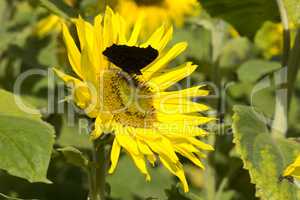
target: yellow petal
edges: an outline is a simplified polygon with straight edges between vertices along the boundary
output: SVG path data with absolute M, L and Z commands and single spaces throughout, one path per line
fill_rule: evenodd
M 145 155 L 146 155 L 147 158 L 152 165 L 155 165 L 156 157 L 155 155 L 147 145 L 147 144 L 139 140 L 137 140 L 138 147 L 141 153 Z
M 112 174 L 115 170 L 118 162 L 121 149 L 121 147 L 116 139 L 115 139 L 113 143 L 111 152 L 110 157 L 111 155 L 111 166 L 109 170 L 109 173 Z
M 151 149 L 151 150 L 155 152 L 159 155 L 164 155 L 168 157 L 168 158 L 174 162 L 179 162 L 179 160 L 176 154 L 175 155 L 175 151 L 172 146 L 172 145 L 169 140 L 166 139 L 162 137 L 162 139 L 158 141 L 155 141 L 143 140 L 143 138 L 139 138 L 139 139 L 144 141 Z
M 179 163 L 174 163 L 167 158 L 168 157 L 162 156 L 161 155 L 159 156 L 160 160 L 165 167 L 173 174 L 177 176 L 181 182 L 182 183 L 184 192 L 188 192 L 189 190 L 189 189 L 184 172 L 182 165 Z
M 83 79 L 88 82 L 95 83 L 96 79 L 95 73 L 96 73 L 93 66 L 93 61 L 90 56 L 89 53 L 90 52 L 88 47 L 87 46 L 84 46 L 83 50 L 82 48 L 82 60 L 81 58 L 82 73 Z
M 118 25 L 119 24 L 113 24 L 115 23 L 113 17 L 114 19 L 114 14 L 111 8 L 107 7 L 105 13 L 104 19 L 103 32 L 103 42 L 104 48 L 111 46 L 112 44 L 116 42 L 117 36 L 116 31 L 114 27 Z
M 139 140 L 137 140 L 137 144 L 140 152 L 144 154 L 145 155 L 153 155 L 153 153 L 149 147 L 143 142 Z
M 81 50 L 82 50 L 86 42 L 85 32 L 84 21 L 81 17 L 80 15 L 78 18 L 74 19 L 73 20 L 75 24 L 77 32 L 78 37 L 80 44 L 80 46 Z
M 136 45 L 141 29 L 142 28 L 143 16 L 139 16 L 139 17 L 135 25 L 130 38 L 127 44 L 128 46 L 132 46 Z
M 156 115 L 159 122 L 166 123 L 182 123 L 188 125 L 201 125 L 213 121 L 217 119 L 210 117 L 204 117 L 193 114 L 194 115 L 180 114 L 173 114 L 171 115 L 159 112 L 155 114 Z
M 127 133 L 123 130 L 122 129 L 124 128 L 119 128 L 118 132 L 117 130 L 116 133 L 116 138 L 118 142 L 130 155 L 138 169 L 146 176 L 146 180 L 150 180 L 150 176 L 147 170 L 143 154 L 141 154 L 138 148 L 136 141 Z
M 137 144 L 132 137 L 133 136 L 127 135 L 127 133 L 122 132 L 118 131 L 117 133 L 116 131 L 116 138 L 120 145 L 124 148 L 129 152 L 134 153 L 132 154 L 139 155 L 140 153 L 140 152 L 138 148 Z
M 144 156 L 142 154 L 138 155 L 137 155 L 130 153 L 131 156 L 134 162 L 137 167 L 141 172 L 141 173 L 145 175 L 147 181 L 150 181 L 151 179 L 151 177 L 148 171 L 145 163 Z
M 158 52 L 159 51 L 162 51 L 166 46 L 172 38 L 173 32 L 173 27 L 171 26 L 166 33 L 162 39 L 159 43 L 157 47 Z
M 92 101 L 92 97 L 91 96 L 89 87 L 83 82 L 71 76 L 67 75 L 59 70 L 54 68 L 53 69 L 57 75 L 59 77 L 68 85 L 72 88 L 73 92 L 74 102 L 75 100 L 76 105 L 82 109 L 83 109 L 87 108 Z
M 194 164 L 203 169 L 205 169 L 204 165 L 202 163 L 193 153 L 189 151 L 189 149 L 183 147 L 185 146 L 174 145 L 175 150 L 183 156 L 187 158 L 194 163 Z
M 82 81 L 71 76 L 66 74 L 59 70 L 55 68 L 52 68 L 55 73 L 56 73 L 59 78 L 63 80 L 66 84 L 82 84 Z
M 200 149 L 209 151 L 213 151 L 215 149 L 210 145 L 205 143 L 193 137 L 190 137 L 186 138 L 190 143 L 194 145 L 198 148 Z
M 197 97 L 206 96 L 210 93 L 209 92 L 208 90 L 201 90 L 200 88 L 206 85 L 199 85 L 201 86 L 197 86 L 186 89 L 181 90 L 177 91 L 163 92 L 157 93 L 155 96 L 155 98 L 166 98 L 164 97 L 173 98 L 190 98 Z
M 166 65 L 174 59 L 180 54 L 187 48 L 187 44 L 186 42 L 182 42 L 175 45 L 164 55 L 158 58 L 157 61 L 144 68 L 141 70 L 143 75 L 144 80 L 149 80 L 153 74 L 166 67 Z
M 173 98 L 169 99 L 165 98 L 166 99 L 155 99 L 153 102 L 154 107 L 160 112 L 167 114 L 187 113 L 197 112 L 201 112 L 209 110 L 210 108 L 206 105 L 190 101 L 191 100 L 185 99 L 179 99 Z
M 118 22 L 120 25 L 118 26 L 119 30 L 119 43 L 122 44 L 126 44 L 127 42 L 126 36 L 127 28 L 125 20 L 118 14 L 117 13 Z
M 153 78 L 148 82 L 152 88 L 153 87 L 155 90 L 159 91 L 163 91 L 179 81 L 183 79 L 191 74 L 196 70 L 197 66 L 198 65 L 194 65 L 190 62 L 187 63 L 173 69 L 169 70 L 169 71 L 162 74 Z
M 182 123 L 178 123 L 174 122 L 172 123 L 156 123 L 154 126 L 158 129 L 160 133 L 165 135 L 166 134 L 174 135 L 187 136 L 206 136 L 208 133 L 204 130 L 196 126 L 186 125 L 188 124 Z
M 294 162 L 286 168 L 283 174 L 283 176 L 292 176 L 298 179 L 300 179 L 300 155 L 298 155 L 298 156 Z
M 63 32 L 63 38 L 67 48 L 69 61 L 74 72 L 81 78 L 82 78 L 81 67 L 81 55 L 70 33 L 66 25 L 63 22 L 62 26 Z
M 95 121 L 95 127 L 90 136 L 91 140 L 94 140 L 100 137 L 101 137 L 101 136 L 104 132 L 102 128 L 103 124 L 102 123 L 101 117 L 99 116 L 98 115 Z
M 141 47 L 145 47 L 144 48 L 149 46 L 150 45 L 154 48 L 158 50 L 158 48 L 160 44 L 161 39 L 165 31 L 165 26 L 162 26 L 156 30 L 145 43 L 141 45 Z
M 102 37 L 103 33 L 103 29 L 102 24 L 101 25 L 103 19 L 101 15 L 97 15 L 94 20 L 94 31 L 95 39 L 94 50 L 96 62 L 95 66 L 97 75 L 99 72 L 100 71 L 106 69 L 108 65 L 107 62 L 107 61 L 104 57 L 101 52 L 105 51 L 104 50 L 103 38 Z

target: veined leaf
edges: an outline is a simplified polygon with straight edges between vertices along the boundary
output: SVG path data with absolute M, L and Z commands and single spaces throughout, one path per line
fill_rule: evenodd
M 259 118 L 257 113 L 250 108 L 252 107 L 242 106 L 236 106 L 234 109 L 235 113 L 233 119 L 234 144 L 236 144 L 237 150 L 240 155 L 245 167 L 249 172 L 252 181 L 256 186 L 257 190 L 256 191 L 257 196 L 264 200 L 295 200 L 300 198 L 300 191 L 291 183 L 285 180 L 280 183 L 279 178 L 286 166 L 292 162 L 300 150 L 300 144 L 287 139 L 272 138 L 263 119 Z
M 148 169 L 151 176 L 151 182 L 146 182 L 144 177 L 139 173 L 133 163 L 128 156 L 120 157 L 118 168 L 113 175 L 107 177 L 107 180 L 111 187 L 111 197 L 118 199 L 134 199 L 134 197 L 142 199 L 144 197 L 152 197 L 156 199 L 166 199 L 166 195 L 163 189 L 172 184 L 172 178 L 171 174 L 167 172 L 164 168 L 161 167 L 153 168 L 149 166 Z M 130 180 L 130 184 L 124 184 L 125 180 Z
M 89 133 L 87 127 L 88 127 L 88 123 L 85 119 L 79 120 L 81 119 L 76 119 L 76 123 L 74 124 L 67 124 L 69 123 L 67 117 L 68 116 L 63 116 L 63 121 L 59 136 L 56 141 L 58 145 L 63 146 L 73 146 L 77 148 L 82 148 L 87 149 L 92 148 L 92 144 L 89 139 Z
M 12 116 L 0 114 L 0 168 L 5 170 L 12 175 L 24 178 L 31 182 L 41 182 L 50 183 L 46 176 L 53 144 L 54 142 L 54 132 L 53 128 L 44 122 L 22 117 Z
M 41 116 L 38 110 L 34 108 L 25 101 L 18 96 L 4 90 L 0 89 L 0 97 L 1 95 L 0 102 L 0 114 L 4 114 L 12 116 L 17 116 L 34 119 L 39 120 L 40 120 Z M 31 110 L 33 111 L 32 114 L 24 112 L 26 108 Z M 20 100 L 18 105 L 18 100 Z
M 66 159 L 67 162 L 73 165 L 80 167 L 84 169 L 88 166 L 89 161 L 88 160 L 84 155 L 82 152 L 77 149 L 73 147 L 70 146 L 68 147 L 57 149 L 57 150 L 63 154 Z
M 48 183 L 50 182 L 46 177 L 54 140 L 54 130 L 51 126 L 40 119 L 41 115 L 38 112 L 34 114 L 28 114 L 15 103 L 15 95 L 3 90 L 0 90 L 0 150 L 0 169 L 6 170 L 9 174 L 26 179 L 31 182 L 43 182 Z M 22 101 L 27 106 L 29 105 Z
M 281 67 L 280 63 L 276 62 L 266 61 L 257 59 L 253 59 L 246 62 L 241 65 L 237 72 L 239 79 L 244 82 L 254 83 L 260 78 L 265 75 L 281 68 Z

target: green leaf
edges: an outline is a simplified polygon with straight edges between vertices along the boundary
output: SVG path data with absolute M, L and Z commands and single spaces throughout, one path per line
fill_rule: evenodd
M 92 148 L 92 143 L 89 139 L 89 132 L 87 128 L 88 124 L 88 122 L 84 119 L 76 119 L 76 122 L 71 122 L 73 123 L 68 122 L 68 120 L 67 116 L 63 116 L 63 122 L 62 126 L 57 142 L 60 146 L 73 146 L 79 148 L 83 148 L 88 149 Z
M 178 186 L 174 185 L 172 185 L 170 189 L 166 189 L 165 192 L 168 198 L 168 200 L 202 200 L 201 198 L 196 195 L 193 195 L 195 194 L 189 192 L 189 193 L 186 194 L 182 192 L 180 188 Z
M 174 39 L 175 37 L 174 41 L 173 39 L 174 45 L 176 41 L 186 41 L 189 45 L 188 49 L 186 50 L 185 55 L 188 55 L 188 57 L 192 57 L 202 62 L 210 62 L 212 57 L 211 52 L 212 51 L 211 46 L 211 35 L 210 31 L 205 28 L 201 26 L 196 26 L 191 24 L 187 24 L 185 28 L 176 30 L 174 33 Z
M 253 92 L 255 90 L 253 90 L 249 93 L 248 94 L 248 98 L 251 99 L 251 105 L 256 109 L 254 110 L 258 110 L 271 119 L 272 118 L 274 114 L 274 110 L 276 105 L 275 88 L 274 87 L 266 88 Z
M 238 38 L 230 39 L 232 40 L 228 41 L 221 51 L 219 61 L 219 66 L 223 68 L 228 68 L 236 66 L 240 64 L 250 58 L 254 57 L 256 53 L 253 45 L 247 38 L 239 37 Z
M 145 178 L 138 170 L 131 159 L 126 154 L 119 160 L 118 167 L 115 172 L 115 173 L 107 177 L 107 179 L 111 187 L 111 196 L 112 198 L 128 200 L 126 199 L 143 199 L 146 197 L 152 197 L 158 199 L 167 199 L 165 194 L 164 189 L 168 187 L 173 183 L 172 179 L 172 175 L 166 170 L 162 167 L 153 168 L 150 166 L 148 167 L 151 177 L 151 181 L 149 182 L 146 181 Z M 128 184 L 125 184 L 127 180 Z
M 299 25 L 300 23 L 300 4 L 299 0 L 283 0 L 285 7 L 287 11 L 289 20 L 294 23 Z
M 31 114 L 27 113 L 23 110 L 21 108 L 22 105 L 17 105 L 15 99 L 19 99 L 25 106 L 31 109 L 34 109 L 34 108 L 25 101 L 20 98 L 20 97 L 13 94 L 4 90 L 0 89 L 0 97 L 1 95 L 0 102 L 0 114 L 4 114 L 12 116 L 17 116 L 34 119 L 39 120 L 40 120 L 41 116 L 41 115 L 38 110 L 35 109 L 35 112 L 36 113 Z
M 0 168 L 6 170 L 9 174 L 26 179 L 31 182 L 38 182 L 51 183 L 46 179 L 47 171 L 54 142 L 54 131 L 52 127 L 42 121 L 38 121 L 35 119 L 26 118 L 18 116 L 0 114 L 0 153 Z
M 275 71 L 281 68 L 281 67 L 280 63 L 276 62 L 267 61 L 263 60 L 255 59 L 254 60 L 250 60 L 246 62 L 241 65 L 237 72 L 239 79 L 243 82 L 255 83 L 256 81 L 265 75 Z
M 237 150 L 240 155 L 245 167 L 249 172 L 252 181 L 256 186 L 256 194 L 263 200 L 283 200 L 281 199 L 290 200 L 295 200 L 300 198 L 300 192 L 297 187 L 285 180 L 280 183 L 279 179 L 284 169 L 293 161 L 300 150 L 300 144 L 287 139 L 272 138 L 270 133 L 263 119 L 259 118 L 257 113 L 250 107 L 244 106 L 235 106 L 234 109 L 235 113 L 233 119 L 234 144 L 236 144 Z
M 232 28 L 232 26 L 223 20 L 219 19 L 215 19 L 209 18 L 208 19 L 204 18 L 194 19 L 194 23 L 199 26 L 204 28 L 208 31 L 210 31 L 210 36 L 211 37 L 206 39 L 210 39 L 210 48 L 206 47 L 210 53 L 211 58 L 210 61 L 214 63 L 215 62 L 216 62 L 220 55 L 224 47 L 230 39 L 231 41 L 232 37 L 234 37 L 231 32 Z M 196 43 L 200 44 L 200 41 Z M 196 36 L 199 37 L 199 36 L 200 35 Z
M 238 0 L 202 0 L 201 3 L 206 10 L 214 17 L 219 17 L 224 19 L 230 23 L 237 29 L 239 33 L 246 36 L 253 37 L 256 32 L 260 27 L 263 22 L 267 20 L 275 20 L 273 19 L 279 20 L 279 14 L 277 6 L 276 1 L 272 0 L 242 0 L 244 1 Z
M 79 150 L 75 148 L 70 146 L 71 147 L 66 147 L 57 149 L 57 151 L 61 152 L 64 156 L 67 162 L 71 164 L 82 168 L 85 169 L 87 168 L 89 162 L 85 155 Z
M 46 177 L 47 171 L 54 142 L 54 131 L 51 126 L 41 120 L 41 115 L 37 110 L 19 97 L 11 93 L 4 90 L 0 90 L 0 151 L 3 152 L 0 157 L 0 168 L 5 170 L 12 175 L 24 178 L 31 182 L 44 182 L 49 183 Z M 22 104 L 31 109 L 35 109 L 35 113 L 33 114 L 28 113 L 22 109 L 21 103 L 16 103 L 18 98 Z

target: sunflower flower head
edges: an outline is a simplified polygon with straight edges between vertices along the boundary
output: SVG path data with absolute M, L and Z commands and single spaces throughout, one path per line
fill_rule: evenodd
M 255 43 L 262 51 L 265 58 L 269 59 L 275 56 L 279 56 L 282 53 L 283 49 L 283 37 L 284 31 L 283 27 L 281 23 L 275 23 L 268 21 L 266 21 L 261 28 L 257 33 L 255 37 Z M 289 30 L 290 28 L 292 38 L 294 38 L 295 27 L 296 26 L 292 23 L 289 24 Z
M 148 35 L 144 33 L 155 31 L 153 30 L 160 25 L 162 21 L 166 23 L 167 26 L 174 22 L 176 26 L 180 27 L 183 25 L 184 21 L 187 16 L 196 16 L 200 11 L 201 7 L 197 0 L 175 0 L 177 1 L 171 0 L 119 0 L 116 8 L 120 15 L 127 19 L 128 24 L 133 24 L 137 21 L 137 16 L 141 15 L 145 17 L 145 23 L 144 32 L 142 32 L 142 35 Z
M 201 168 L 205 168 L 200 159 L 206 156 L 203 152 L 214 150 L 211 146 L 199 140 L 199 137 L 207 136 L 207 132 L 197 126 L 215 119 L 202 116 L 199 112 L 207 111 L 209 107 L 191 100 L 192 98 L 208 95 L 207 91 L 198 86 L 180 90 L 166 91 L 174 84 L 188 76 L 198 67 L 190 62 L 188 62 L 176 67 L 168 68 L 169 63 L 187 48 L 185 41 L 176 44 L 168 50 L 166 47 L 172 36 L 172 28 L 166 29 L 164 25 L 159 28 L 144 42 L 139 42 L 139 36 L 142 30 L 142 20 L 138 20 L 130 34 L 124 20 L 120 15 L 107 8 L 104 16 L 98 15 L 92 24 L 84 20 L 80 17 L 74 20 L 80 45 L 77 46 L 66 25 L 62 25 L 63 38 L 67 48 L 69 62 L 77 77 L 68 75 L 54 67 L 56 74 L 67 84 L 72 86 L 74 100 L 77 106 L 84 110 L 89 118 L 95 119 L 95 128 L 91 134 L 92 139 L 100 139 L 108 135 L 113 135 L 114 139 L 112 145 L 110 156 L 111 162 L 109 173 L 114 173 L 122 149 L 130 156 L 141 173 L 145 175 L 146 180 L 151 180 L 147 168 L 148 163 L 153 165 L 158 162 L 162 163 L 170 172 L 178 177 L 183 185 L 184 191 L 188 192 L 188 186 L 182 164 L 177 156 L 182 155 Z M 131 73 L 116 65 L 103 53 L 116 46 L 121 47 L 140 49 L 144 51 L 151 49 L 157 51 L 157 57 L 149 62 L 147 55 L 127 55 L 131 60 L 138 61 L 138 57 L 144 58 L 146 62 L 141 62 L 145 67 L 140 69 L 139 73 Z M 118 55 L 113 55 L 122 63 L 129 61 Z

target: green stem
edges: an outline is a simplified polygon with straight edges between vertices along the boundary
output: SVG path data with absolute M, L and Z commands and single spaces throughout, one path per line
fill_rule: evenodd
M 40 4 L 47 9 L 52 13 L 61 17 L 69 21 L 71 20 L 71 17 L 73 17 L 77 15 L 77 13 L 71 8 L 64 3 L 59 1 L 58 3 L 57 0 L 55 4 L 54 2 L 47 0 L 39 0 Z
M 276 104 L 273 123 L 272 126 L 272 135 L 278 137 L 284 137 L 287 132 L 288 126 L 288 109 L 286 109 L 286 96 L 278 93 L 276 97 Z M 284 4 L 282 0 L 276 0 L 280 14 L 281 18 L 281 22 L 283 27 L 284 32 L 283 33 L 283 42 L 282 63 L 282 67 L 287 67 L 289 63 L 291 38 L 290 40 L 291 34 L 289 28 L 289 24 L 287 12 L 285 8 Z M 285 88 L 280 88 L 283 89 Z
M 290 54 L 288 63 L 287 74 L 287 103 L 286 101 L 287 106 L 287 110 L 281 109 L 277 109 L 276 107 L 275 117 L 273 125 L 273 127 L 278 127 L 275 129 L 273 128 L 273 131 L 274 135 L 282 136 L 284 134 L 279 134 L 282 133 L 286 133 L 287 131 L 288 126 L 287 120 L 288 122 L 287 116 L 289 112 L 290 108 L 291 99 L 295 88 L 295 84 L 299 68 L 300 68 L 300 29 L 298 29 L 296 37 L 294 44 L 294 46 Z M 284 106 L 280 105 L 282 106 L 277 106 L 282 108 Z M 284 132 L 279 130 L 284 130 Z
M 290 104 L 293 93 L 295 88 L 295 84 L 297 77 L 298 71 L 300 67 L 300 27 L 297 31 L 296 40 L 295 38 L 294 46 L 291 52 L 290 57 L 288 64 L 288 108 L 290 108 Z
M 290 47 L 290 35 L 289 24 L 287 12 L 285 8 L 284 4 L 282 0 L 276 0 L 277 2 L 277 3 L 281 18 L 281 22 L 284 30 L 283 35 L 283 49 L 282 62 L 282 66 L 285 67 L 288 63 Z
M 89 200 L 105 200 L 105 186 L 106 182 L 105 181 L 107 165 L 107 156 L 106 152 L 105 145 L 104 143 L 98 144 L 96 141 L 93 146 L 92 154 L 93 158 L 93 163 L 95 164 L 91 166 L 89 172 L 90 189 Z
M 214 167 L 208 162 L 206 164 L 205 176 L 206 182 L 205 186 L 206 190 L 206 199 L 209 200 L 215 200 L 216 190 L 215 173 Z M 214 136 L 216 135 L 212 135 L 208 137 L 209 143 L 210 144 L 215 144 L 216 137 Z

